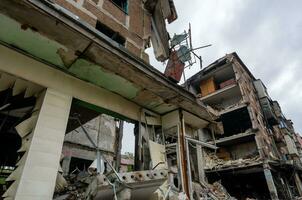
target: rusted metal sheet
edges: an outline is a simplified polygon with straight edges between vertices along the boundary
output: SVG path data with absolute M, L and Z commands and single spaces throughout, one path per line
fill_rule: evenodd
M 177 54 L 177 52 L 173 51 L 172 53 L 171 51 L 170 57 L 167 64 L 164 74 L 168 77 L 171 78 L 177 82 L 179 82 L 182 76 L 184 69 L 185 64 L 180 60 Z

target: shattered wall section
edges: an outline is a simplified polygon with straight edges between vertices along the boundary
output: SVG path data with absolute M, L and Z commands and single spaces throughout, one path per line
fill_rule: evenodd
M 273 142 L 270 136 L 269 130 L 265 128 L 265 123 L 264 125 L 265 120 L 261 110 L 262 110 L 258 100 L 257 93 L 254 87 L 252 78 L 236 59 L 229 58 L 233 63 L 233 69 L 235 73 L 237 82 L 238 82 L 243 97 L 243 101 L 249 103 L 248 108 L 250 115 L 253 129 L 258 130 L 255 137 L 259 150 L 260 155 L 269 158 L 274 159 L 278 158 L 278 154 L 275 151 L 273 147 Z
M 77 161 L 78 160 L 83 163 L 86 162 L 91 164 L 96 158 L 96 150 L 80 127 L 66 134 L 65 137 L 62 152 L 64 156 L 62 167 L 65 175 L 69 173 L 72 166 L 73 160 Z M 116 134 L 116 123 L 113 117 L 103 114 L 85 123 L 83 126 L 87 132 L 94 143 L 98 145 L 98 147 L 101 151 L 108 161 L 112 162 L 115 156 Z M 86 168 L 89 166 L 86 164 Z
M 116 128 L 114 118 L 104 114 L 102 114 L 83 125 L 92 139 L 98 146 L 101 150 L 108 151 L 113 153 L 115 150 Z M 80 126 L 79 128 L 76 129 L 66 134 L 64 142 L 67 142 L 77 144 L 91 148 L 93 148 L 93 146 L 87 138 Z

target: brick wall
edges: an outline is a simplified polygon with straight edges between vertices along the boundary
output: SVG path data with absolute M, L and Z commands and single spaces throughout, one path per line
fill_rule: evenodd
M 279 156 L 274 151 L 272 145 L 273 147 L 273 142 L 268 129 L 266 127 L 264 121 L 264 117 L 261 110 L 260 102 L 259 102 L 257 97 L 257 93 L 253 85 L 253 79 L 241 65 L 237 60 L 233 60 L 233 67 L 236 77 L 236 79 L 239 85 L 243 97 L 243 101 L 248 102 L 248 108 L 253 128 L 259 130 L 256 135 L 256 138 L 260 152 L 264 157 L 270 157 L 272 154 L 275 158 Z
M 126 39 L 125 47 L 134 55 L 143 59 L 147 62 L 149 62 L 149 58 L 144 51 L 146 46 L 148 46 L 151 33 L 151 16 L 149 12 L 143 8 L 142 0 L 128 0 L 128 14 L 110 0 L 56 0 L 56 3 L 63 7 L 67 9 L 78 16 L 92 26 L 95 27 L 97 20 L 107 26 L 114 31 L 119 33 L 123 37 Z

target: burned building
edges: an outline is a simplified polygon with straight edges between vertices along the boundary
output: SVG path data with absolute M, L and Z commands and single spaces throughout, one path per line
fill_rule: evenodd
M 273 101 L 270 97 L 265 86 L 262 81 L 254 77 L 236 53 L 231 53 L 219 59 L 187 80 L 184 86 L 193 93 L 204 103 L 216 112 L 218 116 L 216 129 L 210 129 L 204 133 L 204 142 L 210 142 L 220 148 L 216 151 L 205 151 L 205 159 L 204 168 L 206 176 L 209 182 L 220 180 L 230 194 L 240 199 L 248 198 L 263 199 L 291 199 L 301 195 L 301 161 L 299 152 L 301 147 L 298 142 L 291 121 L 285 118 L 277 101 Z

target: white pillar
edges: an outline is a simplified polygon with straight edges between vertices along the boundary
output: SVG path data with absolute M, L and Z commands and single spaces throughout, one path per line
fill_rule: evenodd
M 67 123 L 72 100 L 72 97 L 58 92 L 51 89 L 47 89 L 44 98 L 38 117 L 36 125 L 33 131 L 33 136 L 27 155 L 16 193 L 15 200 L 51 200 L 53 196 L 59 164 Z
M 204 168 L 205 166 L 205 160 L 204 156 L 205 156 L 203 151 L 204 151 L 201 145 L 196 145 L 197 157 L 198 174 L 200 183 L 204 183 L 206 179 Z M 198 137 L 200 141 L 205 141 L 204 138 L 204 134 L 205 134 L 203 129 L 199 129 L 198 132 Z

